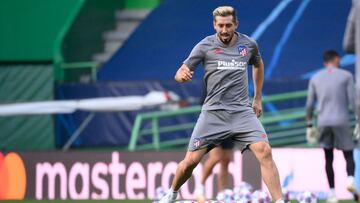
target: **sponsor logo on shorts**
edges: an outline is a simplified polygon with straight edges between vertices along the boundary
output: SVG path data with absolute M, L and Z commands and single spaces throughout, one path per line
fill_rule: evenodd
M 264 132 L 261 136 L 262 138 L 266 138 L 267 136 Z

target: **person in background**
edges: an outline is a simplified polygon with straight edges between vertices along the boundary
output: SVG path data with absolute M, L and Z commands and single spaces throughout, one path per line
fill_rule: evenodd
M 347 181 L 347 189 L 351 192 L 355 192 L 354 179 L 354 171 L 355 165 L 353 155 L 353 150 L 355 146 L 351 130 L 350 123 L 349 106 L 352 110 L 354 107 L 354 84 L 352 74 L 348 71 L 340 69 L 340 56 L 335 50 L 326 50 L 323 55 L 323 60 L 325 68 L 316 73 L 310 80 L 309 83 L 306 106 L 307 116 L 307 137 L 308 141 L 314 138 L 314 134 L 309 135 L 311 132 L 310 128 L 313 126 L 313 108 L 316 98 L 317 104 L 317 122 L 318 140 L 320 145 L 323 149 L 325 154 L 325 168 L 330 189 L 327 201 L 331 203 L 337 202 L 335 190 L 333 163 L 334 154 L 333 153 L 334 148 L 342 150 L 345 158 L 347 167 L 346 168 L 348 176 Z

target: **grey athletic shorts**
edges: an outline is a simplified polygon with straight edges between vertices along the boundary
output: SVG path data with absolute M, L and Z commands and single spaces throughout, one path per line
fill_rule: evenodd
M 318 129 L 319 143 L 322 148 L 330 149 L 335 148 L 339 149 L 340 150 L 353 150 L 355 147 L 355 145 L 350 127 L 347 125 L 344 125 L 340 126 L 319 126 Z
M 241 111 L 235 112 L 224 110 L 203 110 L 200 114 L 191 136 L 188 148 L 189 151 L 193 151 L 198 150 L 206 147 L 208 151 L 217 146 L 222 142 L 227 139 L 231 139 L 234 143 L 240 147 L 241 151 L 246 150 L 250 144 L 261 141 L 269 142 L 265 131 L 262 125 L 251 108 Z

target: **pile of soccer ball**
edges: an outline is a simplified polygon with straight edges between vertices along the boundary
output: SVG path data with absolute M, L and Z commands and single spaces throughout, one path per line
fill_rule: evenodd
M 317 198 L 315 194 L 311 192 L 307 191 L 306 191 L 302 193 L 299 193 L 297 199 L 300 203 L 317 203 Z
M 227 189 L 224 191 L 217 194 L 216 198 L 218 201 L 227 202 L 233 202 L 252 203 L 268 203 L 272 202 L 270 196 L 266 192 L 258 190 L 257 191 L 253 191 L 253 187 L 249 184 L 243 181 L 240 185 L 236 186 L 233 190 Z
M 271 203 L 271 197 L 267 192 L 259 190 L 253 191 L 253 187 L 249 184 L 243 181 L 240 185 L 236 186 L 233 190 L 227 189 L 222 192 L 218 193 L 216 197 L 216 202 L 233 203 Z M 291 198 L 292 199 L 297 199 L 299 203 L 317 203 L 317 198 L 315 194 L 309 191 L 297 193 L 291 192 L 284 190 L 283 195 L 285 202 L 289 202 Z M 156 198 L 159 199 L 166 194 L 166 190 L 160 187 L 156 189 Z M 210 202 L 212 201 L 207 201 Z

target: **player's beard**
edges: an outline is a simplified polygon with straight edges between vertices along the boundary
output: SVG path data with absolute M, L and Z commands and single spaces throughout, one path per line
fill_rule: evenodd
M 231 42 L 231 40 L 234 35 L 234 33 L 225 33 L 221 34 L 223 33 L 218 33 L 218 36 L 221 42 L 227 45 Z

